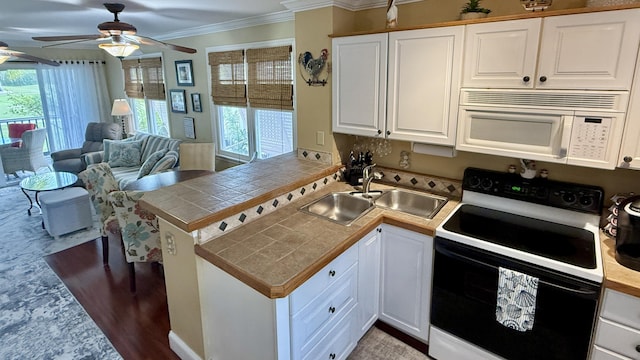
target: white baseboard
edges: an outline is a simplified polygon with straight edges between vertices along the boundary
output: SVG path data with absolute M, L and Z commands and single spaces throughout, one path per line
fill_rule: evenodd
M 178 357 L 183 360 L 202 360 L 200 356 L 195 352 L 176 334 L 172 331 L 170 331 L 168 336 L 170 348 L 174 351 Z

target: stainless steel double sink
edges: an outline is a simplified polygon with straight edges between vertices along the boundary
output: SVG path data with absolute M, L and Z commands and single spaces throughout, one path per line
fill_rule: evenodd
M 300 211 L 323 218 L 344 225 L 349 225 L 376 207 L 399 211 L 422 217 L 429 220 L 449 201 L 445 197 L 403 189 L 392 189 L 384 191 L 370 191 L 367 195 L 360 192 L 334 192 L 326 195 L 300 208 Z

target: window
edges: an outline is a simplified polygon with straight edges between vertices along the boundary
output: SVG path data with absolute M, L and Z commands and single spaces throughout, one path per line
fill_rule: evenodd
M 129 98 L 129 102 L 133 113 L 133 130 L 170 137 L 169 126 L 162 63 L 161 57 L 147 58 L 127 60 L 121 61 L 125 76 L 125 92 Z
M 293 108 L 293 86 L 291 45 L 277 47 L 253 48 L 209 53 L 209 63 L 211 71 L 211 93 L 215 111 L 212 112 L 214 117 L 218 151 L 220 156 L 247 161 L 255 157 L 263 159 L 293 151 L 295 146 L 295 118 Z

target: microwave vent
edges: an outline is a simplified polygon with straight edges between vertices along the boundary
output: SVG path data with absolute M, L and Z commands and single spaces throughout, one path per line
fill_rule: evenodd
M 594 109 L 625 112 L 627 95 L 623 92 L 562 92 L 540 91 L 478 91 L 468 90 L 463 92 L 462 104 L 467 105 L 492 106 L 527 107 L 558 109 Z

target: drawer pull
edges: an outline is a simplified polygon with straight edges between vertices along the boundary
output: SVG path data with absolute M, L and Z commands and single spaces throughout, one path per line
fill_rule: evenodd
M 330 270 L 329 273 L 330 276 L 333 277 L 334 277 L 336 273 L 335 270 Z
M 335 309 L 336 311 L 335 307 L 329 307 L 329 313 L 335 313 Z M 638 346 L 639 348 L 640 346 L 640 345 Z
M 335 353 L 331 353 L 329 356 L 330 359 L 335 359 L 336 358 L 336 354 Z

